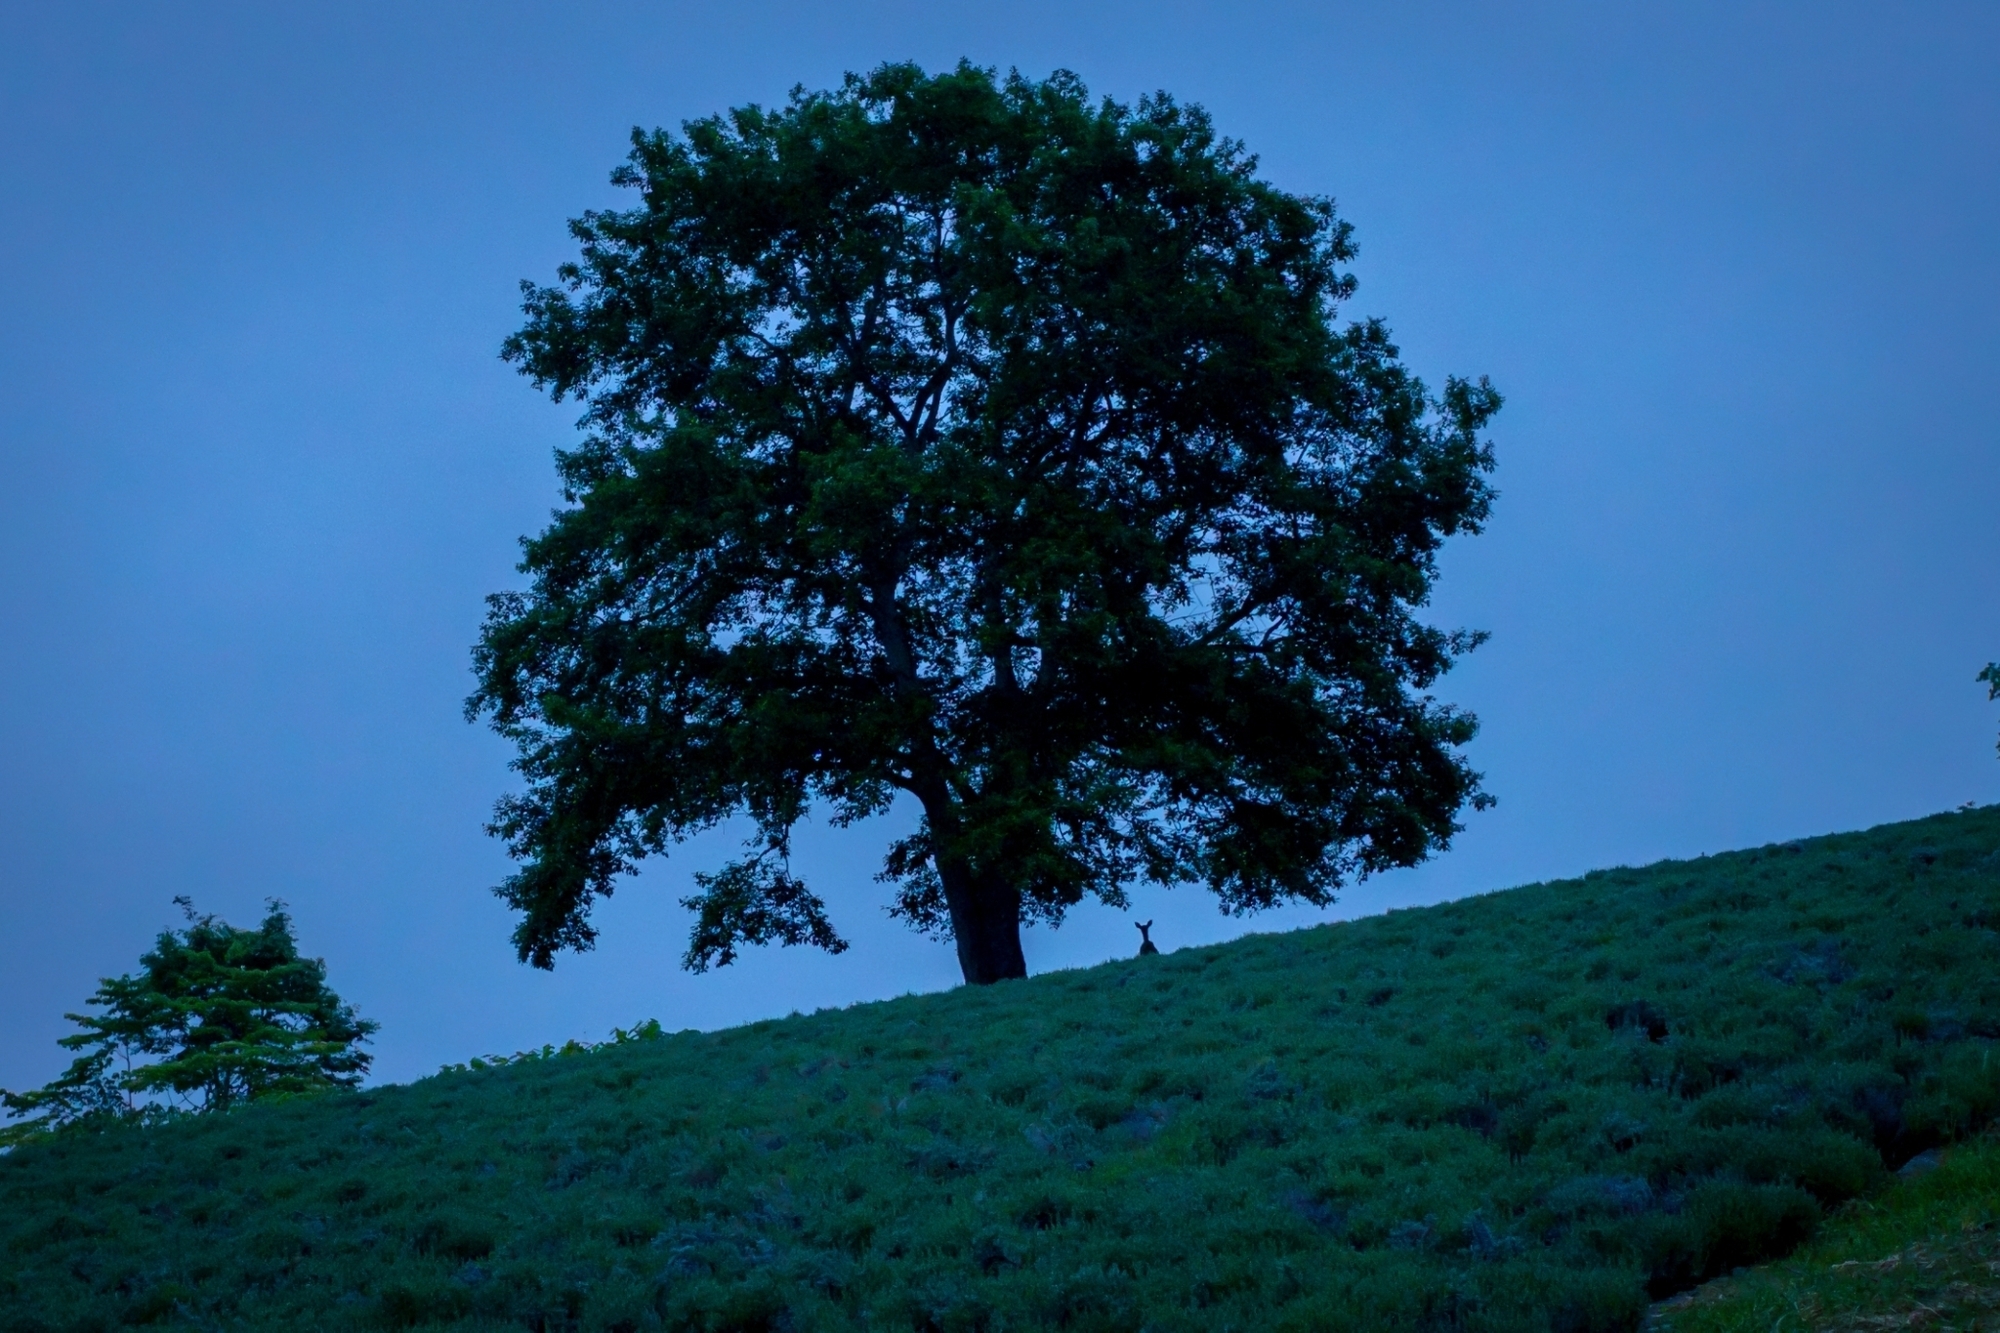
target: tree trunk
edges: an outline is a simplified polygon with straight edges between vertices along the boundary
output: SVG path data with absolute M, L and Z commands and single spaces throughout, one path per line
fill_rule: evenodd
M 938 868 L 944 888 L 963 977 L 968 984 L 984 984 L 1027 976 L 1020 934 L 1020 904 L 1018 891 L 1010 885 L 973 872 L 960 858 L 940 856 Z
M 959 814 L 927 737 L 921 739 L 918 747 L 928 760 L 912 788 L 924 810 L 934 861 L 944 892 L 964 982 L 981 985 L 1027 976 L 1020 936 L 1020 895 L 1018 889 L 999 875 L 978 870 L 954 847 L 959 829 Z
M 1027 976 L 1020 938 L 1020 891 L 997 876 L 975 871 L 962 855 L 950 849 L 957 830 L 957 813 L 937 747 L 926 726 L 912 737 L 911 756 L 914 780 L 910 788 L 924 809 L 937 870 L 942 881 L 963 977 L 968 984 L 985 984 Z M 868 610 L 899 693 L 921 697 L 922 689 L 895 592 L 899 574 L 885 568 L 872 581 Z M 1003 679 L 1012 680 L 1011 659 L 1004 667 L 995 664 Z

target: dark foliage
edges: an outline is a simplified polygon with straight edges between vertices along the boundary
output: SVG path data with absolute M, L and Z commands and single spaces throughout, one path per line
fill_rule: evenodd
M 1478 783 L 1457 752 L 1474 721 L 1422 693 L 1475 639 L 1421 623 L 1443 539 L 1479 528 L 1491 500 L 1480 430 L 1501 402 L 1489 385 L 1452 380 L 1436 397 L 1404 369 L 1380 323 L 1337 324 L 1353 244 L 1329 203 L 1275 190 L 1201 112 L 1165 98 L 1091 103 L 1080 83 L 888 66 L 835 90 L 636 137 L 617 179 L 640 203 L 573 222 L 581 253 L 553 286 L 526 288 L 526 322 L 505 353 L 553 396 L 585 402 L 584 441 L 559 457 L 567 507 L 525 548 L 529 590 L 493 597 L 469 707 L 517 743 L 528 790 L 501 803 L 494 827 L 523 865 L 499 892 L 522 913 L 514 942 L 534 965 L 591 942 L 590 905 L 641 859 L 737 812 L 758 826 L 748 859 L 703 881 L 690 965 L 726 963 L 740 943 L 839 944 L 821 904 L 786 868 L 790 829 L 815 801 L 852 821 L 912 795 L 924 821 L 885 861 L 898 915 L 955 943 L 968 981 L 1021 975 L 1020 922 L 1055 922 L 1088 894 L 1119 905 L 1132 882 L 1206 882 L 1235 913 L 1296 899 L 1325 904 L 1346 878 L 1417 862 L 1447 844 Z
M 1989 685 L 1989 700 L 2000 700 L 2000 663 L 1989 663 L 1981 672 L 1976 679 Z
M 149 1122 L 179 1111 L 218 1112 L 255 1099 L 356 1086 L 372 1059 L 358 1048 L 377 1025 L 359 1018 L 325 983 L 324 962 L 299 956 L 289 916 L 275 900 L 257 930 L 239 929 L 211 915 L 197 915 L 187 899 L 177 899 L 189 922 L 184 930 L 162 932 L 136 974 L 107 979 L 87 1002 L 103 1014 L 65 1016 L 84 1030 L 58 1040 L 63 1047 L 82 1053 L 65 1074 L 39 1091 L 0 1094 L 10 1116 L 23 1122 L 0 1132 L 0 1144 L 23 1142 L 56 1129 L 101 1129 L 125 1121 Z

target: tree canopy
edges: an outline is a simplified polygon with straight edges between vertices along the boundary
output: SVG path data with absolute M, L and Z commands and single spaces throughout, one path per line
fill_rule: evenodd
M 180 1111 L 217 1112 L 256 1098 L 355 1086 L 372 1060 L 359 1046 L 378 1025 L 360 1018 L 326 985 L 324 962 L 299 956 L 289 916 L 275 899 L 257 930 L 239 929 L 211 915 L 197 915 L 188 899 L 176 899 L 189 922 L 183 930 L 162 932 L 137 973 L 106 979 L 86 1003 L 104 1013 L 64 1015 L 83 1030 L 58 1040 L 68 1050 L 82 1052 L 64 1075 L 38 1091 L 0 1094 L 10 1117 L 24 1122 L 0 1131 L 0 1143 L 17 1142 L 46 1131 L 126 1120 L 148 1120 Z
M 1989 686 L 1989 700 L 2000 700 L 2000 662 L 1988 664 L 1979 674 L 1976 679 Z
M 1021 922 L 1057 922 L 1088 894 L 1118 906 L 1136 883 L 1206 884 L 1233 913 L 1298 899 L 1323 905 L 1350 878 L 1415 863 L 1449 844 L 1460 810 L 1487 801 L 1460 752 L 1475 721 L 1424 692 L 1478 637 L 1424 623 L 1442 541 L 1479 528 L 1492 499 L 1482 428 L 1501 403 L 1487 382 L 1450 379 L 1435 396 L 1405 367 L 1381 322 L 1340 323 L 1353 237 L 1329 201 L 1282 192 L 1197 109 L 1158 94 L 1131 106 L 1089 98 L 1081 82 L 888 65 L 842 86 L 634 137 L 614 182 L 638 192 L 634 208 L 586 213 L 570 225 L 581 252 L 548 287 L 523 283 L 525 322 L 503 353 L 552 397 L 584 404 L 580 442 L 557 455 L 565 505 L 524 549 L 529 588 L 492 597 L 468 707 L 515 741 L 526 790 L 501 800 L 493 826 L 521 865 L 497 892 L 521 913 L 514 943 L 538 967 L 595 939 L 589 909 L 622 876 L 692 832 L 747 813 L 757 830 L 742 859 L 698 877 L 688 967 L 727 963 L 743 945 L 777 941 L 844 949 L 821 901 L 789 868 L 791 830 L 815 804 L 850 822 L 914 797 L 921 825 L 886 852 L 893 914 L 954 943 L 967 981 L 1022 975 Z

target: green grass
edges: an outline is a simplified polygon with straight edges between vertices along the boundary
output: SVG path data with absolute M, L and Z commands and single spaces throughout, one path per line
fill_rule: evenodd
M 1874 1333 L 1878 1330 L 1923 1328 L 1930 1333 L 1962 1333 L 2000 1329 L 2000 1137 L 1989 1135 L 1945 1153 L 1940 1167 L 1909 1182 L 1900 1182 L 1874 1199 L 1854 1201 L 1831 1219 L 1821 1235 L 1787 1261 L 1715 1282 L 1659 1311 L 1655 1326 L 1659 1333 L 1809 1333 Z
M 1142 1330 L 1633 1329 L 1651 1301 L 1791 1251 L 1850 1200 L 1877 1196 L 1911 1154 L 1972 1134 L 2000 1111 L 2000 809 L 1989 808 L 1788 845 L 1588 876 L 1385 917 L 708 1034 L 687 1033 L 170 1126 L 33 1144 L 0 1161 L 0 1330 L 89 1329 L 145 1323 L 211 1328 Z

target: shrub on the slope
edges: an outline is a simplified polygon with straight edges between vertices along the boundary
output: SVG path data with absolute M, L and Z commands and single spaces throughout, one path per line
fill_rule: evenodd
M 1990 1133 L 1944 1154 L 1940 1165 L 1896 1186 L 1876 1200 L 1858 1200 L 1848 1205 L 1813 1244 L 1786 1262 L 1723 1281 L 1677 1299 L 1659 1312 L 1658 1327 L 1665 1333 L 1759 1333 L 1788 1325 L 1837 1333 L 1920 1327 L 1939 1333 L 1992 1329 L 2000 1315 L 2000 1138 Z
M 1795 1246 L 1831 1207 L 1877 1188 L 1908 1156 L 1977 1127 L 1999 1110 L 2000 810 L 1984 810 L 1780 847 L 1591 876 L 1343 925 L 703 1035 L 689 1033 L 168 1129 L 40 1146 L 0 1162 L 0 1302 L 23 1328 L 151 1317 L 254 1327 L 437 1325 L 544 1328 L 1615 1329 L 1632 1327 L 1647 1301 Z

